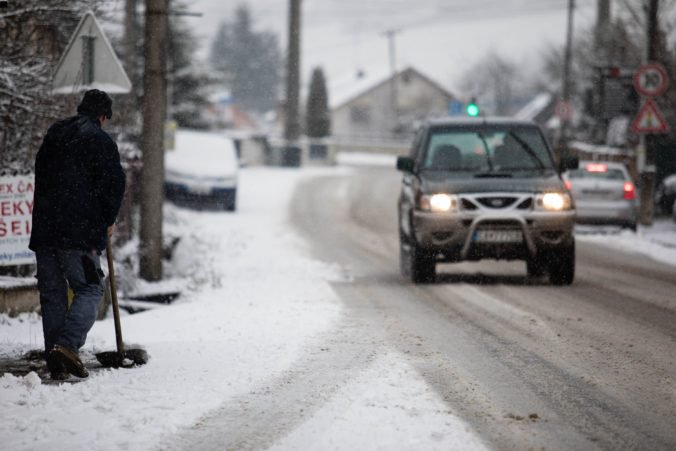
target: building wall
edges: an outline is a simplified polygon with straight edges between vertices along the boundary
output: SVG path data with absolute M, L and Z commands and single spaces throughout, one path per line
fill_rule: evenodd
M 389 81 L 380 85 L 332 111 L 332 132 L 334 137 L 338 139 L 381 140 L 388 140 L 402 137 L 409 138 L 409 132 L 416 120 L 447 115 L 448 105 L 452 98 L 448 93 L 410 69 L 398 74 L 397 79 L 398 117 L 395 118 L 391 108 L 391 86 Z

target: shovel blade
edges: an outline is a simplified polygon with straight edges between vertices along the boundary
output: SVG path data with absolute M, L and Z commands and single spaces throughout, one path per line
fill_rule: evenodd
M 98 353 L 95 355 L 100 364 L 104 367 L 114 368 L 138 366 L 146 364 L 149 359 L 148 353 L 143 349 L 127 349 L 123 354 L 116 351 L 111 351 Z

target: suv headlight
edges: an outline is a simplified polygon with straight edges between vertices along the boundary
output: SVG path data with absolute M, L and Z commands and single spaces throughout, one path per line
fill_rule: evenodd
M 537 209 L 551 211 L 561 211 L 570 210 L 572 207 L 572 202 L 571 197 L 568 193 L 552 192 L 545 193 L 537 194 L 535 204 Z
M 458 195 L 453 195 L 438 193 L 439 194 L 425 195 L 420 195 L 418 204 L 420 209 L 424 211 L 439 212 L 446 212 L 458 210 Z

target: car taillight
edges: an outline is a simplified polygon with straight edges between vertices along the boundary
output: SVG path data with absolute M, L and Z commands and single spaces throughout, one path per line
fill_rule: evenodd
M 607 172 L 607 166 L 606 164 L 598 163 L 591 163 L 586 165 L 586 168 L 587 172 L 596 172 L 603 173 Z
M 565 180 L 565 184 L 566 188 L 570 191 L 572 189 L 572 185 L 570 181 L 569 180 Z
M 633 183 L 629 182 L 625 182 L 624 185 L 624 199 L 627 200 L 634 200 L 635 198 L 635 188 Z

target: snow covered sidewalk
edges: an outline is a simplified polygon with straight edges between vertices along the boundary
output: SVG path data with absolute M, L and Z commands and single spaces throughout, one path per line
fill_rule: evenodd
M 242 399 L 268 381 L 292 369 L 312 339 L 329 332 L 341 320 L 342 308 L 328 283 L 344 276 L 339 268 L 308 258 L 302 239 L 290 232 L 286 218 L 288 207 L 296 183 L 305 177 L 340 173 L 341 169 L 311 169 L 295 170 L 250 168 L 241 172 L 239 212 L 229 213 L 188 211 L 166 206 L 167 230 L 182 237 L 166 275 L 189 281 L 189 289 L 173 305 L 123 317 L 123 332 L 126 343 L 145 345 L 152 359 L 140 368 L 96 371 L 88 380 L 74 384 L 44 385 L 34 372 L 25 377 L 0 374 L 0 444 L 7 450 L 61 449 L 83 450 L 156 449 L 173 434 L 191 425 L 232 399 Z M 275 442 L 274 449 L 377 449 L 382 446 L 401 450 L 412 444 L 411 440 L 427 449 L 482 448 L 462 421 L 447 413 L 447 407 L 406 364 L 395 351 L 354 382 L 341 389 L 337 398 L 328 401 L 315 418 L 309 418 L 287 437 Z M 41 324 L 38 315 L 23 315 L 17 318 L 0 317 L 0 356 L 14 356 L 42 346 Z M 115 346 L 112 320 L 97 322 L 89 336 L 85 351 L 112 350 Z M 400 405 L 409 411 L 373 407 L 379 405 Z M 377 438 L 370 428 L 378 426 Z
M 636 233 L 612 227 L 576 226 L 576 236 L 580 243 L 589 242 L 613 248 L 624 252 L 645 255 L 657 261 L 676 266 L 676 222 L 666 218 L 659 218 L 650 226 L 639 226 Z
M 162 437 L 192 423 L 231 396 L 245 392 L 265 378 L 290 368 L 308 337 L 328 329 L 340 314 L 340 308 L 326 283 L 332 276 L 332 268 L 304 257 L 299 250 L 300 242 L 285 229 L 286 206 L 299 173 L 266 171 L 244 175 L 242 210 L 237 214 L 182 211 L 169 206 L 170 228 L 181 228 L 185 236 L 176 250 L 176 260 L 181 263 L 169 270 L 176 275 L 190 276 L 195 283 L 194 293 L 188 292 L 172 306 L 122 318 L 125 342 L 144 344 L 151 356 L 150 364 L 139 368 L 99 372 L 88 380 L 75 385 L 43 386 L 35 374 L 20 379 L 7 374 L 0 378 L 0 442 L 5 449 L 150 449 Z M 42 339 L 39 318 L 34 315 L 24 315 L 16 319 L 5 318 L 0 333 L 0 353 L 6 355 L 40 347 Z M 86 349 L 110 350 L 115 348 L 113 323 L 109 320 L 96 323 L 90 334 Z

